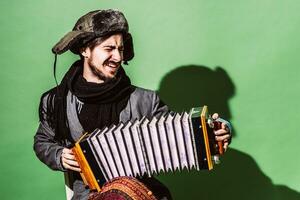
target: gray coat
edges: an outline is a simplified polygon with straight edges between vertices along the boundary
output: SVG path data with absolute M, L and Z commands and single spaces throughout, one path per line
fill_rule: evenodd
M 56 141 L 54 139 L 55 132 L 50 127 L 47 122 L 40 122 L 36 135 L 34 137 L 34 150 L 38 158 L 50 168 L 54 170 L 65 172 L 66 183 L 67 183 L 69 188 L 74 191 L 73 199 L 87 199 L 88 194 L 89 190 L 85 188 L 83 182 L 75 176 L 73 172 L 68 171 L 63 168 L 61 161 L 61 157 L 62 151 L 64 147 Z M 160 102 L 158 95 L 153 91 L 148 90 L 136 87 L 134 92 L 132 93 L 124 110 L 121 111 L 119 118 L 121 122 L 132 121 L 136 119 L 140 119 L 144 116 L 149 118 L 154 116 L 158 117 L 162 114 L 168 112 L 168 107 Z M 69 91 L 67 98 L 67 114 L 71 135 L 75 142 L 77 141 L 83 133 L 84 131 L 79 121 L 78 114 L 82 105 L 82 103 Z M 47 95 L 42 100 L 44 110 L 46 110 Z M 66 146 L 72 142 L 66 141 Z

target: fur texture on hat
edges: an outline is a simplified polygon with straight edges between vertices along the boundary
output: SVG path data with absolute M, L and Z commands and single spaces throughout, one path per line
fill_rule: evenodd
M 74 27 L 73 30 L 68 33 L 51 49 L 54 54 L 61 54 L 69 50 L 76 54 L 80 54 L 79 49 L 92 40 L 98 37 L 102 37 L 111 35 L 115 33 L 123 33 L 124 51 L 124 62 L 131 60 L 134 56 L 132 36 L 128 31 L 129 31 L 128 23 L 123 13 L 117 10 L 109 9 L 107 10 L 98 10 L 90 12 L 79 18 Z

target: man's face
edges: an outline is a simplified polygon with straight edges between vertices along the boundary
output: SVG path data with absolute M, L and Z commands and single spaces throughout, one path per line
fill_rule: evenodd
M 102 81 L 109 79 L 114 78 L 123 60 L 123 39 L 122 34 L 114 34 L 106 39 L 101 43 L 97 45 L 92 49 L 87 47 L 82 55 L 85 57 L 84 76 L 87 75 L 97 77 Z M 84 78 L 89 79 L 88 76 Z

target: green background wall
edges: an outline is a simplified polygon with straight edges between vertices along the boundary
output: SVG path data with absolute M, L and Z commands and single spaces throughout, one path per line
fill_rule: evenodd
M 53 55 L 50 48 L 67 32 L 72 28 L 78 17 L 91 10 L 102 8 L 119 8 L 124 12 L 129 21 L 134 40 L 136 56 L 126 69 L 134 85 L 156 90 L 170 107 L 178 111 L 194 105 L 208 104 L 212 112 L 217 111 L 232 122 L 235 130 L 231 148 L 222 160 L 222 164 L 210 173 L 206 172 L 177 175 L 160 176 L 161 180 L 168 185 L 175 199 L 272 199 L 300 199 L 300 167 L 299 144 L 300 82 L 300 36 L 300 2 L 296 0 L 281 1 L 277 0 L 214 1 L 194 0 L 185 1 L 97 0 L 44 0 L 40 1 L 26 0 L 3 0 L 0 4 L 1 18 L 0 49 L 1 61 L 0 86 L 1 92 L 0 107 L 1 160 L 0 187 L 1 199 L 64 199 L 64 187 L 62 174 L 50 170 L 37 159 L 32 149 L 33 139 L 38 123 L 38 106 L 40 95 L 55 84 L 52 74 Z M 70 53 L 58 57 L 58 78 L 62 76 L 76 57 Z

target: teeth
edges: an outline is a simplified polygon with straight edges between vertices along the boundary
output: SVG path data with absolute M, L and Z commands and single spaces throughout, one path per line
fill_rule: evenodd
M 117 66 L 118 65 L 113 65 L 111 64 L 107 66 L 110 66 L 108 67 L 116 68 Z

